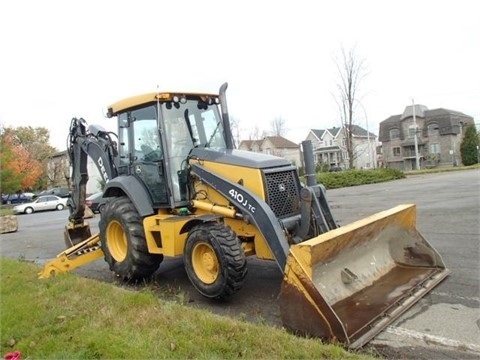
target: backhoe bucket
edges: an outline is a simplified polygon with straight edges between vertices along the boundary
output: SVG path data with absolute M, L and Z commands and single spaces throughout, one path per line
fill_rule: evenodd
M 415 205 L 399 205 L 399 206 L 325 233 L 317 237 L 291 247 L 289 253 L 280 295 L 280 308 L 282 320 L 285 327 L 297 333 L 319 337 L 329 341 L 339 342 L 353 349 L 361 347 L 407 310 L 449 274 L 440 256 L 416 229 L 416 212 Z
M 67 248 L 74 246 L 91 237 L 90 227 L 88 223 L 84 222 L 85 223 L 75 225 L 69 224 L 65 227 L 64 234 L 64 240 Z

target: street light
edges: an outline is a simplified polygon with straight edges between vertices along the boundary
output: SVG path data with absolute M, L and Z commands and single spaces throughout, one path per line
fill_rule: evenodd
M 414 124 L 414 146 L 415 152 L 416 166 L 416 170 L 420 170 L 419 156 L 418 149 L 417 129 L 416 116 L 415 112 L 415 108 L 414 99 L 412 99 L 413 120 Z

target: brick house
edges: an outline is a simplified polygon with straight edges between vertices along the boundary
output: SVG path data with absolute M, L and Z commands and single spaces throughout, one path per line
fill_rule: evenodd
M 329 129 L 311 129 L 306 138 L 312 142 L 316 163 L 326 165 L 330 167 L 340 167 L 346 169 L 349 163 L 348 159 L 348 155 L 346 147 L 345 127 L 334 127 Z M 377 136 L 357 125 L 352 125 L 352 137 L 354 157 L 354 168 L 360 169 L 362 168 L 367 169 L 376 167 L 376 150 Z
M 247 151 L 258 152 L 272 155 L 284 158 L 290 161 L 294 165 L 298 167 L 302 165 L 299 145 L 283 137 L 279 136 L 267 136 L 260 140 L 242 140 L 239 145 L 239 150 L 243 150 Z
M 424 168 L 440 166 L 455 166 L 461 163 L 460 147 L 467 124 L 474 124 L 473 118 L 460 112 L 441 108 L 430 110 L 424 105 L 406 106 L 403 114 L 391 116 L 380 123 L 379 134 L 379 139 L 382 144 L 383 162 L 388 167 L 407 171 L 415 169 L 417 155 L 419 159 L 420 168 Z M 417 136 L 417 152 L 415 152 L 415 132 Z

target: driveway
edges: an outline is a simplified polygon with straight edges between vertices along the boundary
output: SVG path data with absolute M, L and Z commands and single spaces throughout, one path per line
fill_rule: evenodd
M 478 359 L 480 355 L 480 289 L 479 285 L 480 263 L 479 245 L 480 233 L 479 216 L 480 170 L 466 170 L 444 173 L 410 176 L 404 179 L 384 183 L 329 190 L 327 195 L 335 217 L 342 225 L 403 203 L 413 203 L 417 205 L 417 227 L 427 240 L 441 255 L 448 268 L 452 271 L 450 276 L 366 346 L 366 350 L 375 351 L 388 358 L 419 359 Z M 197 293 L 187 279 L 181 258 L 165 259 L 150 286 L 159 288 L 160 297 L 177 300 L 189 306 L 202 308 L 217 314 L 234 317 L 248 321 L 265 323 L 281 328 L 281 322 L 277 299 L 283 277 L 275 263 L 248 258 L 249 271 L 243 289 L 228 302 L 220 304 L 206 299 Z M 42 264 L 64 250 L 63 230 L 68 218 L 68 211 L 61 211 L 19 216 L 19 232 L 2 235 L 0 252 L 2 256 L 35 261 Z M 78 275 L 112 283 L 117 281 L 104 261 L 100 260 L 75 270 Z M 89 220 L 93 233 L 98 231 L 98 216 Z

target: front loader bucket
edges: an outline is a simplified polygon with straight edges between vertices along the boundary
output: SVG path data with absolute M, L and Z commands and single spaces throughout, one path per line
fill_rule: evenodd
M 285 327 L 297 333 L 319 337 L 329 341 L 340 342 L 352 349 L 360 348 L 408 309 L 449 274 L 440 256 L 416 229 L 416 212 L 415 205 L 400 205 L 391 209 L 328 232 L 290 248 L 280 295 L 280 308 L 282 320 Z

